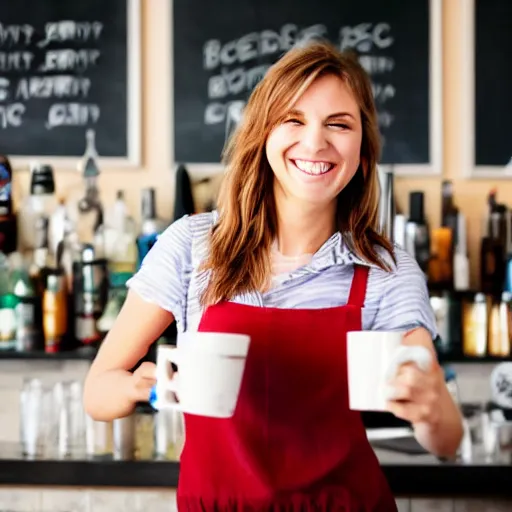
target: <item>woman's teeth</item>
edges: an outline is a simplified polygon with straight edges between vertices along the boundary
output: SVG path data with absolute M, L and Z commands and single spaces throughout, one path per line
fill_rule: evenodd
M 321 175 L 326 173 L 330 171 L 334 166 L 334 164 L 327 162 L 316 162 L 300 160 L 293 160 L 294 165 L 301 171 L 311 175 Z

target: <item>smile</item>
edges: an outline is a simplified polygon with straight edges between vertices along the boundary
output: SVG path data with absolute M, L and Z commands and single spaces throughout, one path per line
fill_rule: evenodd
M 323 161 L 312 161 L 306 160 L 292 159 L 291 161 L 297 169 L 306 174 L 314 176 L 318 176 L 323 175 L 331 171 L 335 167 L 334 163 Z

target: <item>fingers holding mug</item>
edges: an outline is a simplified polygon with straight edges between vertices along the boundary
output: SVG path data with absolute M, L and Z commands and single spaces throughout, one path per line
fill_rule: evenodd
M 428 371 L 421 370 L 414 364 L 409 363 L 401 366 L 399 371 L 395 378 L 389 383 L 391 392 L 388 397 L 387 410 L 396 416 L 412 423 L 426 422 L 432 424 L 437 423 L 439 412 L 438 404 L 440 398 L 443 381 L 436 369 L 435 365 Z
M 387 402 L 387 410 L 396 416 L 413 424 L 424 423 L 432 425 L 439 423 L 440 411 L 438 406 L 439 400 L 439 396 L 434 392 L 430 391 L 423 393 L 420 397 L 410 400 L 402 400 L 398 399 Z
M 156 384 L 156 366 L 154 363 L 145 361 L 132 373 L 132 396 L 135 401 L 148 401 L 152 387 Z

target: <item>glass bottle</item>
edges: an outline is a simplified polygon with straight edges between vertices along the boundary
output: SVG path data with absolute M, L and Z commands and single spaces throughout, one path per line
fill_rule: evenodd
M 35 161 L 31 165 L 30 192 L 23 202 L 18 214 L 18 235 L 21 252 L 34 250 L 36 246 L 36 236 L 35 227 L 36 219 L 40 216 L 50 217 L 53 213 L 57 205 L 57 200 L 55 194 L 55 183 L 53 170 L 51 166 L 47 165 L 41 165 Z
M 11 350 L 15 348 L 16 342 L 16 316 L 15 312 L 16 302 L 16 298 L 12 292 L 10 281 L 10 266 L 6 255 L 0 252 L 0 350 Z
M 104 225 L 100 231 L 103 238 L 104 254 L 109 262 L 109 271 L 115 273 L 135 272 L 137 261 L 136 234 L 135 222 L 128 213 L 128 209 L 124 199 L 124 192 L 118 189 L 116 200 L 111 210 L 107 213 Z
M 162 219 L 157 217 L 156 211 L 155 188 L 147 188 L 142 190 L 141 195 L 141 216 L 142 220 L 140 233 L 136 241 L 138 257 L 137 264 L 139 268 L 143 259 L 155 243 L 160 233 L 166 229 L 167 225 Z
M 11 258 L 12 266 L 11 280 L 13 293 L 17 300 L 15 309 L 16 317 L 16 349 L 21 352 L 34 351 L 42 348 L 42 322 L 41 295 L 39 295 L 37 290 L 20 253 L 14 253 Z
M 0 155 L 0 251 L 6 254 L 16 251 L 17 245 L 17 222 L 13 207 L 12 187 L 13 175 L 12 168 L 10 163 L 8 157 L 4 155 Z
M 50 353 L 54 353 L 59 351 L 63 342 L 67 332 L 68 316 L 68 299 L 66 285 L 66 280 L 62 269 L 50 269 L 45 277 L 45 286 L 42 303 L 43 307 L 43 324 L 45 348 L 45 352 Z
M 103 224 L 103 207 L 100 198 L 98 179 L 100 172 L 98 161 L 98 155 L 95 145 L 95 132 L 89 129 L 86 133 L 86 149 L 79 165 L 82 176 L 82 181 L 79 187 L 69 193 L 70 199 L 68 203 L 68 213 L 80 243 L 94 244 L 98 228 Z

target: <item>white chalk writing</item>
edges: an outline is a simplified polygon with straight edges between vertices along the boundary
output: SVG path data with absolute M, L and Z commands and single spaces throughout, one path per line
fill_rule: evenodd
M 228 71 L 223 69 L 220 75 L 213 76 L 209 79 L 208 88 L 208 97 L 212 99 L 217 98 L 222 98 L 229 95 L 236 95 L 246 91 L 251 91 L 263 77 L 266 73 L 270 65 L 262 65 L 246 70 L 242 67 L 235 68 L 234 70 Z
M 379 23 L 375 24 L 367 23 L 362 23 L 352 27 L 348 26 L 340 28 L 340 50 L 355 49 L 360 52 L 367 52 L 374 48 L 382 49 L 390 47 L 394 41 L 393 37 L 389 35 L 391 28 L 388 23 Z
M 27 24 L 9 25 L 0 23 L 0 129 L 18 128 L 22 126 L 24 117 L 30 116 L 30 108 L 38 109 L 41 101 L 49 101 L 46 117 L 40 120 L 48 130 L 66 126 L 84 126 L 97 123 L 101 115 L 100 106 L 89 98 L 94 85 L 88 72 L 97 67 L 101 59 L 101 53 L 98 45 L 106 30 L 102 22 L 96 21 L 55 20 L 46 23 L 41 28 Z M 232 90 L 232 79 L 228 77 L 228 92 Z
M 39 70 L 43 72 L 54 71 L 70 71 L 68 70 L 85 71 L 90 67 L 96 65 L 100 54 L 99 50 L 79 49 L 81 50 L 63 49 L 57 50 L 50 50 L 46 52 L 44 63 L 40 66 Z
M 84 77 L 77 77 L 70 75 L 55 75 L 51 76 L 34 76 L 27 78 L 20 79 L 17 86 L 15 95 L 16 99 L 28 100 L 32 98 L 48 98 L 55 97 L 59 98 L 70 97 L 80 97 L 87 98 L 91 85 L 91 79 Z
M 219 39 L 208 39 L 203 46 L 203 68 L 208 75 L 206 92 L 208 100 L 204 113 L 203 123 L 207 125 L 215 125 L 224 124 L 226 137 L 230 135 L 236 125 L 241 120 L 246 98 L 257 84 L 265 75 L 273 62 L 285 52 L 295 46 L 301 46 L 314 39 L 330 39 L 326 25 L 318 24 L 302 27 L 292 23 L 288 23 L 276 30 L 265 30 L 248 33 L 239 38 L 224 42 Z M 385 52 L 394 45 L 395 40 L 391 24 L 384 22 L 341 26 L 336 34 L 338 47 L 342 50 L 356 50 L 360 63 L 372 80 L 372 90 L 379 114 L 379 125 L 384 131 L 392 125 L 395 117 L 388 104 L 397 96 L 396 86 L 390 81 L 390 75 L 395 69 L 395 60 Z
M 395 97 L 396 91 L 395 87 L 391 84 L 386 84 L 372 83 L 372 87 L 374 98 L 377 104 L 382 104 L 391 99 Z
M 392 71 L 395 65 L 394 59 L 384 56 L 362 55 L 358 58 L 360 63 L 367 73 L 371 75 L 380 74 Z
M 25 71 L 30 71 L 34 57 L 33 53 L 26 51 L 14 51 L 12 52 L 0 52 L 0 72 L 7 72 L 16 71 L 20 72 Z
M 387 111 L 380 111 L 378 115 L 378 122 L 380 127 L 385 128 L 389 128 L 393 122 L 394 118 L 393 114 Z
M 98 120 L 100 115 L 100 110 L 98 105 L 92 104 L 68 103 L 62 103 L 58 104 L 55 104 L 50 107 L 46 124 L 47 129 L 54 128 L 60 126 L 84 126 L 91 122 L 95 124 Z
M 5 25 L 0 22 L 0 47 L 5 47 L 9 48 L 14 46 L 23 45 L 27 46 L 31 44 L 33 33 L 34 35 L 34 27 L 28 24 L 18 25 Z
M 215 124 L 225 122 L 228 118 L 230 123 L 238 123 L 241 119 L 242 112 L 246 102 L 238 100 L 224 104 L 219 102 L 210 103 L 206 109 L 204 120 L 205 124 Z
M 4 104 L 0 105 L 0 128 L 19 127 L 22 125 L 22 117 L 26 109 L 23 103 L 13 103 L 11 104 Z
M 301 29 L 296 24 L 285 24 L 279 32 L 268 30 L 248 34 L 238 39 L 221 44 L 220 40 L 214 39 L 207 41 L 203 48 L 203 65 L 206 70 L 214 69 L 220 65 L 227 66 L 237 64 L 243 64 L 262 56 L 274 55 L 282 53 L 290 49 L 295 45 L 303 44 L 313 39 L 325 37 L 328 29 L 323 25 L 314 25 Z
M 73 21 L 64 20 L 62 21 L 47 23 L 45 27 L 45 39 L 37 43 L 39 47 L 45 47 L 54 42 L 60 42 L 60 43 L 69 41 L 76 42 L 87 42 L 90 40 L 98 40 L 100 37 L 103 30 L 103 24 L 99 22 L 84 22 L 80 23 Z
M 4 77 L 0 77 L 0 102 L 6 101 L 9 97 L 9 92 L 10 80 Z

